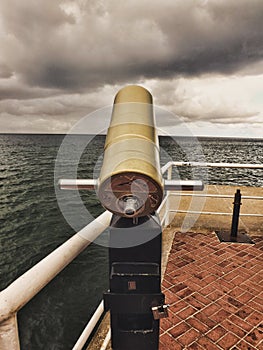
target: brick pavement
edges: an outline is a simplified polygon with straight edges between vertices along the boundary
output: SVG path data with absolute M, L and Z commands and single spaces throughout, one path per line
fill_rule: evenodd
M 253 237 L 255 245 L 224 243 L 220 243 L 214 233 L 204 234 L 190 232 L 186 233 L 176 232 L 170 253 L 162 285 L 162 289 L 166 296 L 166 302 L 170 305 L 169 318 L 160 320 L 160 350 L 203 349 L 211 350 L 216 349 L 225 349 L 263 350 L 263 273 L 262 269 L 263 255 L 263 237 Z

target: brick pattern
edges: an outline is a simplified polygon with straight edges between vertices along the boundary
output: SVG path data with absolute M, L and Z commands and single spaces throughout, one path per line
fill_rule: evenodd
M 176 232 L 170 253 L 162 285 L 163 291 L 166 296 L 166 302 L 170 304 L 169 313 L 169 318 L 160 320 L 160 350 L 193 349 L 204 349 L 263 350 L 263 247 L 263 237 L 254 237 L 255 245 L 224 243 L 220 243 L 214 233 L 205 235 L 191 232 L 186 233 Z

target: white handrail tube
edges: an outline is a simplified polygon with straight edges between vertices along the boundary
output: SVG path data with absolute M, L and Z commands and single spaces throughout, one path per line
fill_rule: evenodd
M 171 195 L 169 196 L 177 196 L 181 197 L 185 196 L 196 197 L 215 198 L 228 198 L 233 199 L 233 195 L 222 195 L 214 193 L 209 194 L 209 193 L 202 194 L 198 193 L 188 193 L 174 192 L 169 194 Z M 263 196 L 250 196 L 242 195 L 242 200 L 246 199 L 251 200 L 263 200 Z
M 91 179 L 60 179 L 58 183 L 59 188 L 62 190 L 93 190 L 96 188 L 97 184 L 97 180 Z
M 263 169 L 263 164 L 235 163 L 226 163 L 222 162 L 218 163 L 204 162 L 180 162 L 170 161 L 163 166 L 161 170 L 163 175 L 171 166 L 185 167 L 184 166 L 190 167 L 194 167 L 215 168 L 236 168 L 255 169 Z
M 98 322 L 104 311 L 104 301 L 101 301 L 98 307 L 86 326 L 82 333 L 77 342 L 72 349 L 73 350 L 81 350 L 85 344 L 93 330 Z
M 106 350 L 110 341 L 111 337 L 111 329 L 108 330 L 110 331 L 108 331 L 103 343 L 100 349 L 101 350 Z
M 7 321 L 14 317 L 18 311 L 30 300 L 45 286 L 78 255 L 109 226 L 112 214 L 106 210 L 105 212 L 77 233 L 42 260 L 21 276 L 0 293 L 0 350 L 8 350 L 19 349 L 18 346 L 11 347 L 13 335 L 7 341 L 8 334 L 13 332 L 6 332 L 6 325 Z M 8 347 L 5 346 L 9 343 Z

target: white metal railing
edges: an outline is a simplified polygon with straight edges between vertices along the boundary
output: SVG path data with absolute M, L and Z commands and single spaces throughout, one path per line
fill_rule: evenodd
M 246 163 L 248 164 L 236 163 L 225 163 L 221 162 L 221 163 L 201 162 L 180 162 L 170 161 L 163 166 L 162 171 L 164 173 L 171 167 L 176 166 L 181 167 L 185 166 L 186 167 L 193 167 L 214 168 L 236 168 L 255 169 L 263 169 L 263 164 L 252 164 Z
M 74 346 L 72 350 L 78 350 L 82 349 L 90 335 L 96 326 L 98 322 L 103 314 L 104 310 L 104 303 L 105 302 L 101 301 L 98 307 L 91 318 L 78 340 Z
M 170 196 L 176 196 L 180 195 L 181 197 L 185 196 L 196 197 L 203 197 L 210 198 L 208 197 L 215 198 L 231 198 L 229 199 L 233 198 L 233 195 L 229 195 L 223 194 L 224 195 L 218 194 L 211 194 L 193 193 L 179 193 L 174 192 L 170 194 L 172 195 Z M 250 196 L 242 195 L 242 199 L 260 200 L 263 200 L 263 196 Z
M 217 212 L 203 211 L 199 211 L 181 210 L 171 210 L 168 212 L 173 213 L 183 213 L 194 214 L 211 215 L 215 215 L 232 216 L 233 214 L 229 212 Z M 263 215 L 261 214 L 248 213 L 244 214 L 239 214 L 240 217 L 263 217 Z
M 100 349 L 101 350 L 106 350 L 109 342 L 111 338 L 111 330 L 109 330 L 106 336 Z
M 175 196 L 182 196 L 201 197 L 210 198 L 208 197 L 219 198 L 233 198 L 233 196 L 227 195 L 214 194 L 202 193 L 187 193 L 175 192 L 167 191 L 166 195 L 159 209 L 164 209 L 164 214 L 162 215 L 161 222 L 163 226 L 163 223 L 166 227 L 170 222 L 170 213 L 185 213 L 192 214 L 215 215 L 227 215 L 232 216 L 232 213 L 214 212 L 197 211 L 181 210 L 174 210 L 170 208 L 170 197 Z M 162 166 L 162 172 L 163 176 L 167 171 L 167 179 L 171 179 L 172 175 L 172 167 L 190 167 L 213 168 L 226 168 L 249 169 L 263 169 L 263 164 L 256 164 L 228 163 L 222 163 L 188 162 L 179 162 L 171 161 Z M 263 200 L 263 196 L 242 196 L 242 199 L 259 200 Z M 263 217 L 263 214 L 248 213 L 246 214 L 240 214 L 240 216 Z
M 76 257 L 109 226 L 112 213 L 106 211 L 76 234 L 21 276 L 8 286 L 7 288 L 0 292 L 0 350 L 16 350 L 20 349 L 17 321 L 17 312 L 42 289 L 63 269 Z
M 16 280 L 0 293 L 0 350 L 20 350 L 17 320 L 17 312 L 30 300 L 63 269 L 109 226 L 111 217 L 111 213 L 106 211 L 96 219 L 76 234 Z M 162 174 L 167 173 L 167 180 L 171 180 L 172 176 L 172 169 L 174 166 L 199 167 L 240 168 L 255 169 L 263 169 L 263 164 L 216 163 L 186 162 L 169 162 L 162 167 Z M 81 350 L 103 313 L 103 301 L 99 306 L 83 331 L 73 350 Z M 158 211 L 162 225 L 166 226 L 169 222 L 169 214 L 174 211 L 170 206 L 170 197 L 175 194 L 168 190 Z M 180 196 L 196 196 L 226 198 L 233 196 L 212 194 L 180 193 Z M 106 349 L 108 343 L 110 339 L 110 333 L 109 331 L 100 350 Z M 243 199 L 251 199 L 256 200 L 263 199 L 263 197 L 251 196 L 242 196 Z

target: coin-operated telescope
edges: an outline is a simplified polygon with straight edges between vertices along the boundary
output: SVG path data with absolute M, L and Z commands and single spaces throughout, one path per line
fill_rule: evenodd
M 168 316 L 168 311 L 164 295 L 161 291 L 161 267 L 162 229 L 156 211 L 162 202 L 164 190 L 199 190 L 203 188 L 202 181 L 165 181 L 162 176 L 160 166 L 158 137 L 154 118 L 152 96 L 147 90 L 139 86 L 127 86 L 120 90 L 115 97 L 110 125 L 106 137 L 103 162 L 99 178 L 95 180 L 60 180 L 60 187 L 64 189 L 96 189 L 99 200 L 104 207 L 113 213 L 110 227 L 109 258 L 109 291 L 104 294 L 104 305 L 106 310 L 110 310 L 111 320 L 112 350 L 157 350 L 159 341 L 159 319 Z
M 152 96 L 147 90 L 139 86 L 127 86 L 118 92 L 115 98 L 112 116 L 105 143 L 104 158 L 103 164 L 98 182 L 98 196 L 103 206 L 115 214 L 126 217 L 139 217 L 148 215 L 156 210 L 161 203 L 163 197 L 164 185 L 160 168 L 158 138 L 155 126 L 153 113 Z

